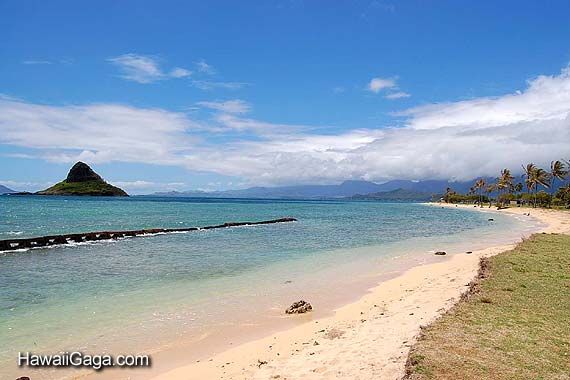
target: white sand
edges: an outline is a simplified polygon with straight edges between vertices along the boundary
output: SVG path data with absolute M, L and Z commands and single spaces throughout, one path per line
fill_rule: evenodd
M 308 322 L 300 326 L 257 340 L 237 346 L 207 360 L 186 365 L 156 376 L 154 380 L 261 379 L 401 379 L 409 348 L 419 332 L 421 325 L 429 324 L 456 302 L 477 273 L 479 258 L 496 254 L 512 248 L 513 244 L 475 251 L 471 254 L 458 254 L 448 259 L 443 257 L 441 262 L 413 268 L 397 278 L 381 283 L 359 300 L 336 310 L 333 317 Z M 537 218 L 546 224 L 543 232 L 554 233 L 570 233 L 570 213 L 558 211 L 514 208 L 500 211 L 504 213 L 523 214 L 530 212 L 532 217 Z M 433 205 L 449 207 L 456 205 Z M 291 318 L 305 318 L 296 316 Z

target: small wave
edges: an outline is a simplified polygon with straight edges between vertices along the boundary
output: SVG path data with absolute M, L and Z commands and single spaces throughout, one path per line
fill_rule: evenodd
M 19 253 L 38 250 L 53 249 L 65 247 L 71 247 L 82 246 L 95 245 L 101 243 L 112 243 L 117 240 L 121 240 L 125 238 L 118 238 L 116 239 L 110 239 L 94 241 L 74 242 L 68 242 L 64 244 L 57 244 L 44 246 L 40 246 L 27 248 L 22 248 L 0 251 L 0 255 L 7 255 L 11 253 Z
M 21 231 L 9 231 L 5 233 L 8 235 L 21 235 L 25 232 Z
M 30 250 L 33 248 L 22 248 L 13 250 L 9 250 L 1 251 L 0 249 L 0 254 L 3 255 L 5 255 L 9 253 L 25 252 Z

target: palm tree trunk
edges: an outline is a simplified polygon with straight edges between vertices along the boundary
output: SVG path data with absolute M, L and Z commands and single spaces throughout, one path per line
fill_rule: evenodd
M 549 201 L 549 208 L 552 208 L 552 204 L 554 197 L 554 187 L 553 185 L 556 178 L 554 176 L 551 181 L 550 188 L 551 197 Z

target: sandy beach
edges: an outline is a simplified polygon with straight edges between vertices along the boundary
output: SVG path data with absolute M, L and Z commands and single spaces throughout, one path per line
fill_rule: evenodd
M 263 338 L 240 345 L 218 354 L 209 359 L 178 367 L 152 378 L 156 380 L 228 379 L 398 379 L 402 377 L 408 352 L 422 325 L 427 325 L 448 309 L 457 301 L 477 272 L 480 257 L 494 255 L 514 247 L 514 243 L 509 245 L 489 247 L 481 250 L 441 258 L 441 262 L 415 267 L 401 275 L 378 285 L 357 301 L 337 309 L 332 317 L 320 319 L 312 319 L 311 315 L 295 316 L 290 318 L 305 318 L 307 323 Z M 545 226 L 542 232 L 570 234 L 570 213 L 541 209 L 509 208 L 498 212 L 538 218 Z M 476 210 L 493 213 L 498 211 L 484 207 Z M 455 205 L 433 204 L 433 207 L 456 207 Z M 458 206 L 476 209 L 472 206 Z

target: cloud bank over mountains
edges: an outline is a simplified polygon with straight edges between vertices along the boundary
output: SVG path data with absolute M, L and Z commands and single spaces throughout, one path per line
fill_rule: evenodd
M 64 105 L 60 106 L 36 104 L 4 96 L 0 98 L 0 143 L 32 150 L 28 157 L 60 162 L 84 161 L 94 163 L 116 161 L 178 166 L 188 169 L 241 177 L 252 184 L 330 183 L 350 179 L 381 181 L 392 179 L 447 179 L 466 180 L 478 176 L 495 176 L 505 166 L 517 171 L 521 164 L 530 161 L 545 166 L 553 159 L 570 158 L 570 68 L 564 68 L 560 74 L 552 76 L 541 75 L 528 81 L 527 88 L 517 93 L 416 107 L 396 114 L 405 118 L 404 126 L 381 126 L 376 129 L 356 129 L 333 135 L 314 133 L 316 126 L 279 124 L 250 118 L 252 106 L 241 99 L 199 102 L 197 106 L 212 116 L 204 120 L 196 119 L 193 113 L 174 112 L 157 108 L 140 108 L 119 104 Z M 119 63 L 125 68 L 124 75 L 141 83 L 160 79 L 164 76 L 183 77 L 187 74 L 180 67 L 166 72 L 139 57 L 124 57 Z M 395 87 L 395 82 L 372 81 L 368 89 L 376 93 Z M 393 92 L 393 97 L 406 97 L 405 93 Z

